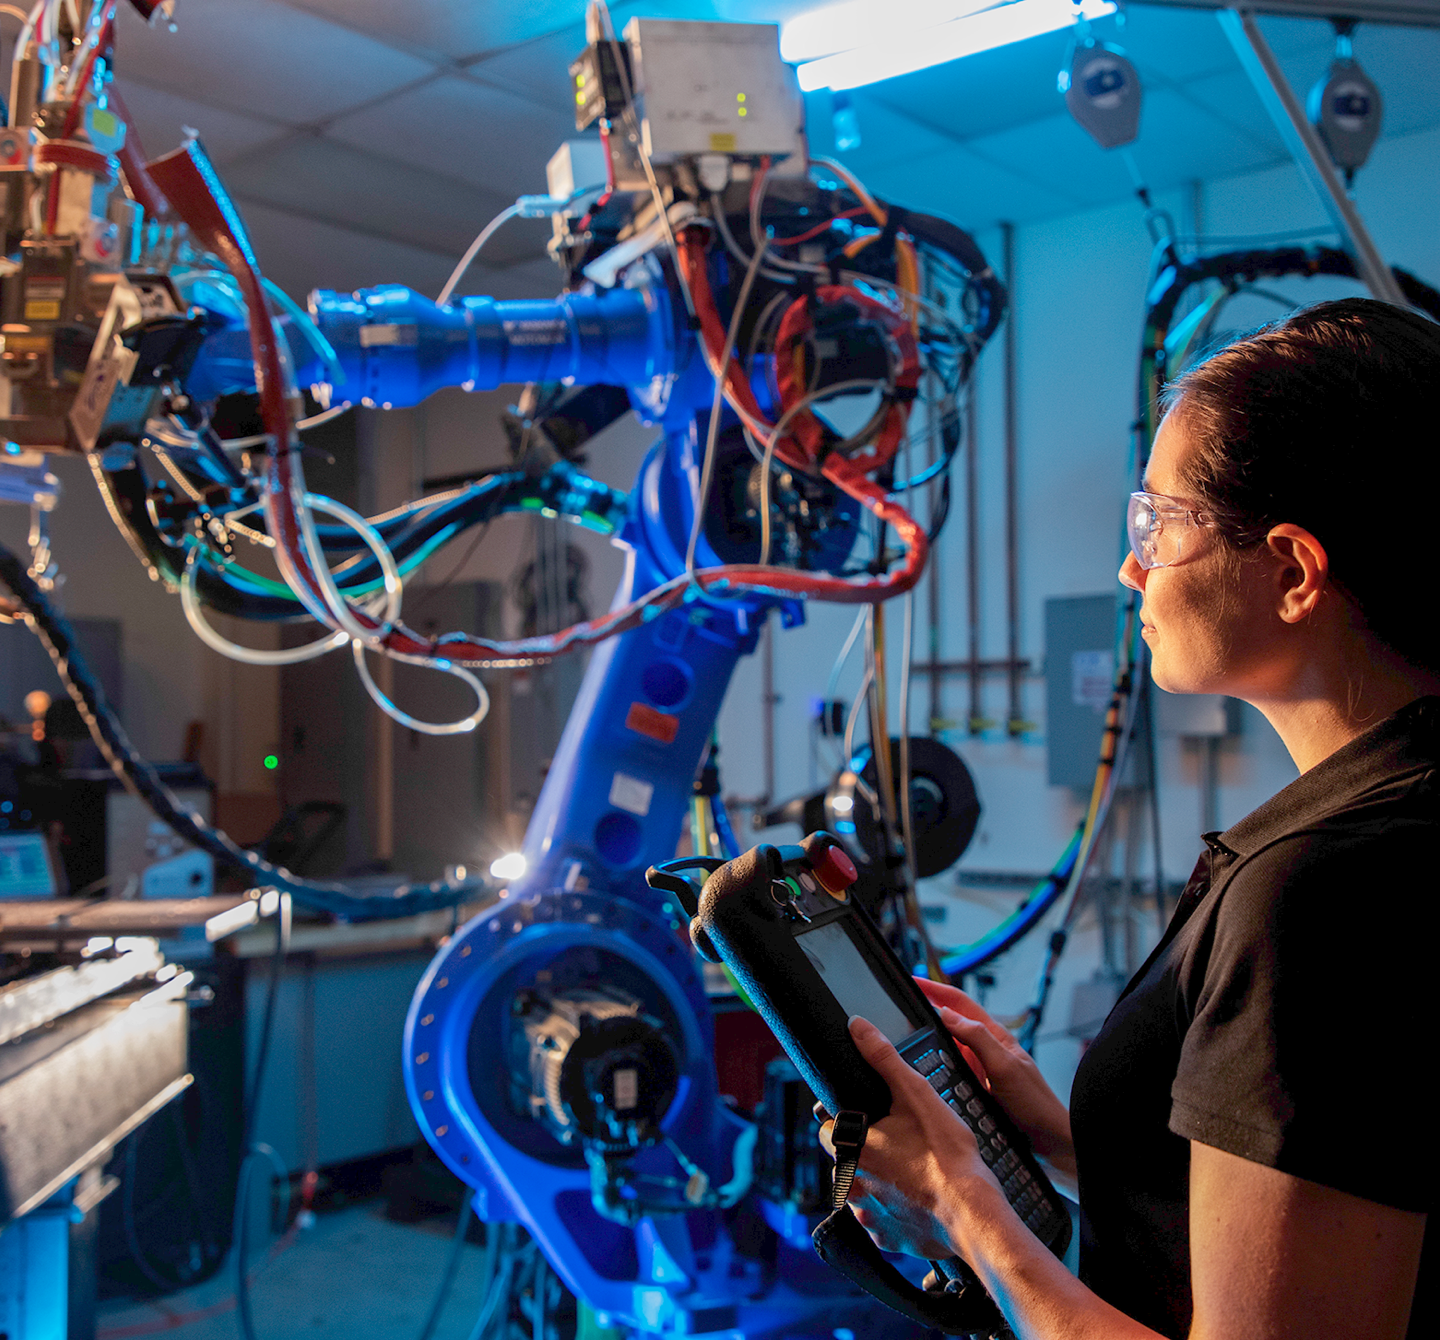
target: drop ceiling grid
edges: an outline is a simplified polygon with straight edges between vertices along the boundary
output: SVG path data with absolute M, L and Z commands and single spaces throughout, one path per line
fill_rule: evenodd
M 348 230 L 358 240 L 382 238 L 438 256 L 453 256 L 490 216 L 517 194 L 544 190 L 544 162 L 572 129 L 567 65 L 583 44 L 583 0 L 233 0 L 184 0 L 177 32 L 146 27 L 124 7 L 117 49 L 120 81 L 149 152 L 164 153 L 192 125 L 210 148 L 239 200 L 290 213 L 298 227 Z M 863 144 L 847 159 L 881 191 L 952 214 L 965 225 L 1053 216 L 1127 196 L 1131 187 L 1114 154 L 1104 155 L 1065 117 L 1054 82 L 1069 35 L 1054 35 L 855 91 Z M 1211 14 L 1137 5 L 1123 29 L 1106 20 L 1096 30 L 1125 44 L 1148 87 L 1137 157 L 1157 186 L 1199 175 L 1230 175 L 1285 158 L 1282 147 Z M 1361 28 L 1356 50 L 1386 95 L 1391 135 L 1440 123 L 1440 33 Z M 627 0 L 612 6 L 617 28 L 632 14 L 741 20 L 778 19 L 812 6 L 813 0 Z M 1301 93 L 1328 63 L 1332 40 L 1322 24 L 1300 20 L 1264 20 L 1266 34 Z M 504 229 L 480 272 L 529 261 L 543 244 L 543 225 Z M 830 148 L 828 94 L 807 99 L 815 148 Z

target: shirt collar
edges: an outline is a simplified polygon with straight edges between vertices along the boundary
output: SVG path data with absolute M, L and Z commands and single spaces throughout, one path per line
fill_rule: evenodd
M 1421 697 L 1370 728 L 1306 772 L 1227 831 L 1204 836 L 1212 851 L 1222 850 L 1237 856 L 1248 855 L 1288 832 L 1349 808 L 1365 793 L 1383 783 L 1392 782 L 1440 766 L 1440 697 Z

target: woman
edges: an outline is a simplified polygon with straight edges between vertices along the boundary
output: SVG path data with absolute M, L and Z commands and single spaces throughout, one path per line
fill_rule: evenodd
M 1317 305 L 1227 348 L 1179 380 L 1129 517 L 1132 548 L 1119 579 L 1143 594 L 1142 623 L 1156 685 L 1171 692 L 1223 693 L 1254 704 L 1279 732 L 1302 776 L 1228 832 L 1212 835 L 1161 944 L 1130 984 L 1078 1068 L 1069 1114 L 1012 1037 L 954 987 L 921 983 L 1039 1155 L 1060 1173 L 1077 1174 L 1082 1216 L 1081 1279 L 1073 1278 L 1013 1215 L 968 1131 L 871 1024 L 851 1021 L 856 1045 L 891 1085 L 895 1107 L 868 1135 L 852 1205 L 881 1246 L 933 1258 L 960 1254 L 972 1264 L 1020 1337 L 1374 1337 L 1385 1340 L 1436 1334 L 1436 1307 L 1422 1249 L 1434 1184 L 1422 1015 L 1440 834 L 1440 651 L 1430 510 L 1440 496 L 1440 326 L 1370 299 Z

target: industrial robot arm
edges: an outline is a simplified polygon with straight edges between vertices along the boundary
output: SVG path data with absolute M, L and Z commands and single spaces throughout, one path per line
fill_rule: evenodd
M 306 315 L 267 292 L 237 211 L 196 143 L 142 167 L 181 264 L 153 249 L 107 271 L 106 298 L 76 311 L 81 358 L 36 314 L 36 381 L 19 392 L 37 450 L 82 450 L 145 566 L 179 588 L 193 622 L 206 605 L 254 618 L 309 618 L 321 629 L 309 655 L 347 646 L 448 668 L 533 663 L 588 644 L 597 647 L 524 841 L 528 872 L 447 942 L 418 989 L 405 1029 L 406 1090 L 426 1138 L 472 1190 L 482 1218 L 523 1222 L 568 1286 L 606 1324 L 659 1334 L 723 1330 L 825 1334 L 859 1319 L 853 1295 L 812 1256 L 791 1149 L 810 1142 L 806 1104 L 770 1110 L 766 1154 L 756 1126 L 720 1101 L 711 1006 L 674 897 L 645 886 L 645 867 L 673 855 L 728 680 L 771 612 L 796 625 L 808 598 L 872 603 L 910 588 L 923 569 L 930 536 L 905 506 L 905 491 L 943 473 L 959 441 L 954 399 L 1004 309 L 1004 293 L 971 240 L 951 225 L 878 202 L 836 166 L 807 173 L 799 96 L 769 26 L 731 27 L 718 46 L 708 25 L 640 23 L 624 44 L 600 32 L 585 56 L 600 83 L 609 183 L 583 220 L 560 214 L 556 250 L 571 280 L 558 299 L 516 302 L 468 297 L 441 306 L 392 285 L 350 296 L 316 293 Z M 303 481 L 300 388 L 313 383 L 332 404 L 412 405 L 443 385 L 486 388 L 521 380 L 624 386 L 637 413 L 663 432 L 625 501 L 562 462 L 535 478 L 519 470 L 367 520 L 314 496 Z M 470 523 L 509 507 L 538 508 L 613 532 L 631 558 L 611 611 L 565 631 L 511 641 L 416 634 L 402 622 L 403 566 Z M 692 62 L 731 100 L 737 59 L 752 94 L 735 138 L 668 146 L 662 129 L 668 60 Z M 93 288 L 85 223 L 23 244 L 22 286 L 52 252 Z M 923 376 L 944 452 L 927 473 L 898 466 Z M 266 585 L 239 560 L 249 545 L 271 548 L 284 581 Z M 254 422 L 224 425 L 225 403 L 248 395 Z M 77 365 L 70 392 L 52 372 L 62 351 Z M 851 557 L 864 528 L 874 536 L 869 560 Z

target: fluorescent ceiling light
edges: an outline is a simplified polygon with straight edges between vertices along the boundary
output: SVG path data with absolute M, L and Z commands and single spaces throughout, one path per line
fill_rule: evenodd
M 880 4 L 872 0 L 843 0 L 838 3 L 805 12 L 784 23 L 781 30 L 780 47 L 782 59 L 791 63 L 810 61 L 830 54 L 860 49 L 896 36 L 897 18 L 907 32 L 930 28 L 988 7 L 995 0 L 909 0 L 897 16 L 897 6 Z
M 1084 0 L 1077 6 L 1070 0 L 1019 0 L 977 11 L 960 0 L 927 0 L 914 7 L 915 24 L 910 9 L 869 0 L 854 1 L 799 16 L 782 30 L 782 51 L 791 60 L 804 59 L 790 52 L 828 45 L 830 53 L 800 64 L 797 73 L 802 90 L 855 88 L 1072 26 L 1078 14 L 1091 21 L 1113 14 L 1118 6 L 1110 0 Z M 837 49 L 836 40 L 819 42 L 809 21 L 832 11 L 845 11 L 836 24 L 846 34 L 846 49 Z M 800 24 L 799 37 L 787 43 L 787 30 Z M 951 16 L 937 21 L 924 21 L 944 10 Z M 861 42 L 849 44 L 851 33 L 864 32 Z

